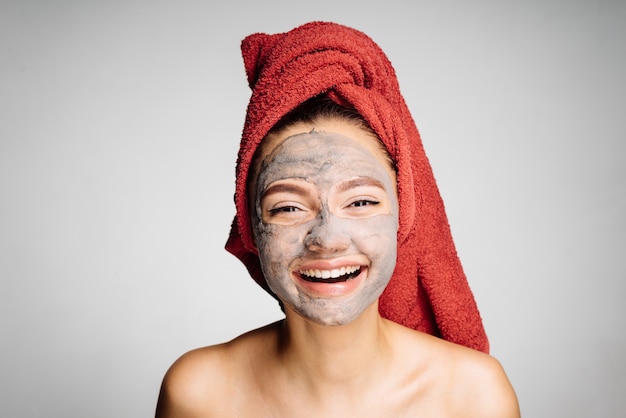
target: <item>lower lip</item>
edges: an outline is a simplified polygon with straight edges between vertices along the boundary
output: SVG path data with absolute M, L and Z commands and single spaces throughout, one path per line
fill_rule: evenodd
M 299 288 L 303 289 L 307 293 L 315 297 L 325 297 L 329 298 L 334 297 L 339 297 L 351 294 L 361 285 L 367 275 L 367 268 L 363 267 L 359 275 L 346 281 L 333 283 L 317 282 L 312 282 L 304 280 L 298 274 L 294 274 L 294 280 Z

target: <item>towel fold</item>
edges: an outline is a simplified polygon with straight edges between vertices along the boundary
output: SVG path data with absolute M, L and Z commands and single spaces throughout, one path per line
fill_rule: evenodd
M 431 167 L 424 151 L 418 130 L 401 93 L 393 67 L 380 47 L 365 34 L 352 28 L 329 22 L 312 22 L 280 34 L 252 34 L 242 41 L 242 51 L 248 82 L 252 90 L 238 156 L 235 201 L 237 211 L 226 248 L 246 265 L 252 277 L 266 290 L 271 293 L 262 274 L 257 253 L 253 241 L 247 205 L 246 182 L 253 154 L 268 131 L 288 112 L 312 97 L 325 94 L 339 104 L 353 107 L 363 116 L 385 145 L 397 168 L 399 211 L 398 253 L 397 263 L 393 276 L 380 298 L 379 310 L 382 316 L 405 326 L 444 338 L 449 341 L 487 352 L 489 345 L 476 304 L 457 255 L 444 207 Z

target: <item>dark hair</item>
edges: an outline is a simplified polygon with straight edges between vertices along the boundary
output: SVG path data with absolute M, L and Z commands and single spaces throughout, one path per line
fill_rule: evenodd
M 271 129 L 268 134 L 276 133 L 289 126 L 301 122 L 313 123 L 320 120 L 341 120 L 351 122 L 356 126 L 370 132 L 375 138 L 377 134 L 373 131 L 365 119 L 353 108 L 340 105 L 333 101 L 326 95 L 322 94 L 314 97 L 304 102 L 283 116 Z

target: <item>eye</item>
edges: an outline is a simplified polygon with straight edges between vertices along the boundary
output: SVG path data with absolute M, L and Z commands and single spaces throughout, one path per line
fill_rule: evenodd
M 337 196 L 338 200 L 335 213 L 342 217 L 349 218 L 365 218 L 388 213 L 390 209 L 389 200 L 381 193 L 376 189 L 374 190 L 370 190 L 365 193 L 354 193 L 348 192 L 344 199 L 341 195 Z
M 261 220 L 266 223 L 280 225 L 295 225 L 310 220 L 315 214 L 319 208 L 319 194 L 317 188 L 307 180 L 299 178 L 286 178 L 272 182 L 261 192 L 259 204 L 261 211 Z
M 308 220 L 313 214 L 311 206 L 306 203 L 292 200 L 287 201 L 269 202 L 268 207 L 262 209 L 263 213 L 263 220 L 268 223 L 274 224 L 287 225 L 296 224 Z
M 361 207 L 378 205 L 380 202 L 375 200 L 367 199 L 361 199 L 353 202 L 348 206 L 355 207 Z
M 281 207 L 273 208 L 268 211 L 270 215 L 277 215 L 281 213 L 289 213 L 301 211 L 302 209 L 299 208 L 295 206 L 283 206 Z

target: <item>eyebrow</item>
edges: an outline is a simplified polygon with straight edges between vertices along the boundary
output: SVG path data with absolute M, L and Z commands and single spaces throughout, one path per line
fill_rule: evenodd
M 379 181 L 375 179 L 368 177 L 357 177 L 359 178 L 352 179 L 345 182 L 340 183 L 337 187 L 338 192 L 344 192 L 350 189 L 363 186 L 372 186 L 380 188 L 383 190 L 386 190 L 383 184 Z
M 295 184 L 282 184 L 278 183 L 280 184 L 275 184 L 271 185 L 262 192 L 262 199 L 269 195 L 277 193 L 290 193 L 302 196 L 306 196 L 310 194 L 307 189 L 299 185 Z

